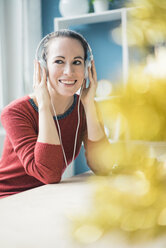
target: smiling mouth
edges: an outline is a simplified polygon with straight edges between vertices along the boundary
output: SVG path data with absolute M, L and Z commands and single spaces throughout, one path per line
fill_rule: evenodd
M 76 80 L 69 81 L 65 80 L 59 80 L 60 83 L 66 85 L 73 85 L 78 81 Z

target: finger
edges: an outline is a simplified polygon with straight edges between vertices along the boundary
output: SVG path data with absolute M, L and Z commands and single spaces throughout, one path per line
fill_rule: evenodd
M 34 67 L 33 80 L 33 89 L 35 87 L 36 75 L 36 61 L 34 59 Z
M 38 64 L 36 63 L 38 63 L 36 59 L 34 62 L 34 69 L 33 82 L 33 88 L 35 88 L 39 82 L 38 81 Z
M 83 84 L 83 89 L 86 89 L 86 84 L 87 80 L 85 78 Z
M 34 85 L 38 84 L 39 83 L 38 80 L 38 72 L 39 74 L 38 69 L 38 63 L 39 62 L 35 61 L 34 72 Z
M 96 87 L 96 82 L 93 77 L 92 72 L 92 70 L 90 66 L 88 69 L 89 79 L 89 83 L 90 81 L 89 87 L 93 86 L 92 85 Z
M 92 65 L 92 72 L 93 78 L 96 82 L 97 80 L 97 74 L 94 61 L 93 59 L 91 63 Z
M 40 64 L 37 60 L 37 75 L 36 82 L 39 83 L 41 82 L 41 69 Z
M 43 77 L 42 78 L 42 83 L 45 84 L 47 83 L 47 76 L 46 69 L 44 67 L 42 70 Z
M 88 68 L 88 74 L 90 82 L 93 81 L 92 72 L 90 65 Z

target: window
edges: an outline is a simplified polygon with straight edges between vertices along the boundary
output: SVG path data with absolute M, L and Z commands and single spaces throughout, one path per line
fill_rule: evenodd
M 2 45 L 0 40 L 0 109 L 4 108 L 3 107 L 3 87 L 2 80 L 3 82 L 2 77 L 2 60 L 1 62 L 2 58 Z
M 4 65 L 5 61 L 4 56 L 3 50 L 4 51 L 3 43 L 4 39 L 4 1 L 0 1 L 0 112 L 4 106 L 4 91 L 5 93 L 4 87 L 5 85 L 4 78 L 5 80 L 4 75 Z
M 41 6 L 41 0 L 17 0 L 13 1 L 9 0 L 0 0 L 0 114 L 5 105 L 6 105 L 13 100 L 22 96 L 29 93 L 32 89 L 33 67 L 33 63 L 35 52 L 37 45 L 41 38 L 41 16 L 40 12 Z M 0 121 L 0 141 L 3 140 L 4 135 L 4 131 Z M 0 152 L 1 152 L 3 144 L 0 142 Z

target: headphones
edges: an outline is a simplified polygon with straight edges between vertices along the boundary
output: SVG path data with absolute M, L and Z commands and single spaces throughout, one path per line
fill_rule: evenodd
M 62 35 L 63 36 L 55 36 L 59 33 L 60 35 L 61 33 L 64 34 L 68 32 L 70 32 L 71 35 L 77 35 L 82 40 L 86 43 L 88 49 L 87 50 L 87 58 L 85 62 L 85 79 L 88 79 L 88 67 L 91 67 L 91 61 L 93 60 L 93 56 L 91 47 L 90 46 L 84 37 L 80 34 L 72 30 L 65 29 L 61 29 L 63 30 L 53 32 L 48 34 L 42 39 L 38 45 L 37 49 L 36 50 L 35 58 L 41 65 L 41 66 L 45 68 L 48 75 L 48 73 L 46 59 L 46 57 L 44 49 L 43 49 L 45 44 L 49 41 L 50 38 L 57 37 L 66 37 L 73 38 L 77 39 L 75 37 Z

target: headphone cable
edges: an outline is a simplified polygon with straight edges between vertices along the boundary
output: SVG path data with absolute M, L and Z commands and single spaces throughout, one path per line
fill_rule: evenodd
M 81 86 L 81 89 L 78 101 L 77 114 L 78 118 L 78 122 L 76 130 L 74 145 L 73 154 L 71 164 L 74 160 L 75 154 L 77 141 L 78 133 L 80 122 L 80 113 L 79 109 L 80 107 L 80 103 L 82 91 L 83 88 Z M 60 142 L 62 149 L 63 154 L 66 166 L 67 169 L 68 163 L 67 165 L 67 160 L 63 145 L 62 140 L 61 132 L 59 123 L 56 112 L 54 105 L 52 101 L 52 100 L 51 98 L 51 102 L 53 110 L 55 116 L 58 129 Z

